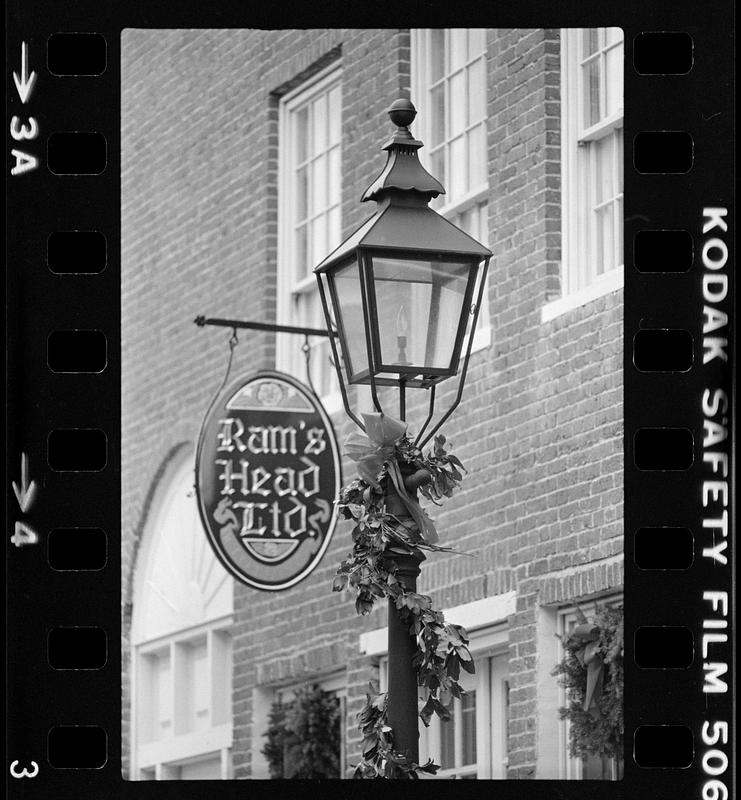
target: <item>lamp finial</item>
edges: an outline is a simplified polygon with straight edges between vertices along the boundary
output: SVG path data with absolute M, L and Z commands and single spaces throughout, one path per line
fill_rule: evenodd
M 400 128 L 407 128 L 415 119 L 417 112 L 411 100 L 404 98 L 399 98 L 389 107 L 388 112 L 391 121 Z
M 425 205 L 432 198 L 445 193 L 443 185 L 423 168 L 418 159 L 417 150 L 422 147 L 422 143 L 413 137 L 408 127 L 415 119 L 417 111 L 410 99 L 401 97 L 395 100 L 387 110 L 391 122 L 396 125 L 397 129 L 391 139 L 383 148 L 389 154 L 386 165 L 381 173 L 363 194 L 361 201 L 374 200 L 378 202 L 388 196 L 390 190 L 403 192 L 410 196 L 416 194 Z

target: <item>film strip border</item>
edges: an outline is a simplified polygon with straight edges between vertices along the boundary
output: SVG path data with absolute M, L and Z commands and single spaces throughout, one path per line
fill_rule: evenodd
M 85 34 L 60 33 L 37 16 L 30 26 L 11 12 L 17 38 L 9 40 L 10 121 L 9 292 L 9 427 L 7 466 L 11 527 L 7 576 L 10 628 L 8 657 L 14 671 L 8 700 L 10 785 L 28 797 L 73 796 L 179 794 L 177 787 L 122 783 L 120 768 L 119 435 L 120 408 L 118 38 L 120 26 L 109 24 L 103 37 L 84 20 Z M 626 671 L 626 769 L 623 783 L 599 785 L 604 796 L 700 797 L 710 800 L 732 797 L 732 579 L 733 548 L 731 382 L 732 213 L 731 41 L 722 15 L 667 32 L 627 25 L 617 16 L 594 24 L 624 24 L 626 46 L 625 391 Z M 502 798 L 536 794 L 533 786 L 509 783 L 496 787 Z M 566 796 L 593 797 L 594 784 L 558 784 Z M 224 785 L 218 793 L 236 797 L 242 790 Z M 162 19 L 159 27 L 178 27 L 176 19 Z
M 7 708 L 9 723 L 6 774 L 11 791 L 50 796 L 48 792 L 81 796 L 81 768 L 100 778 L 119 772 L 120 753 L 114 720 L 120 706 L 119 491 L 120 366 L 119 361 L 119 224 L 118 64 L 108 51 L 110 38 L 97 33 L 65 33 L 62 26 L 48 30 L 38 17 L 19 18 L 11 9 L 6 63 L 9 129 L 7 157 L 8 205 L 8 443 L 6 461 L 10 534 L 6 562 L 9 630 L 7 650 L 10 674 Z
M 644 33 L 633 38 L 633 70 L 626 69 L 625 95 L 641 97 L 640 106 L 626 102 L 626 140 L 632 148 L 633 170 L 626 164 L 625 191 L 630 201 L 625 220 L 625 366 L 626 688 L 640 686 L 640 702 L 626 704 L 626 762 L 655 774 L 642 781 L 663 796 L 715 798 L 734 797 L 730 749 L 732 732 L 732 637 L 733 487 L 731 398 L 733 360 L 731 326 L 733 214 L 732 205 L 732 129 L 726 116 L 728 85 L 713 63 L 719 32 L 697 27 L 690 32 Z

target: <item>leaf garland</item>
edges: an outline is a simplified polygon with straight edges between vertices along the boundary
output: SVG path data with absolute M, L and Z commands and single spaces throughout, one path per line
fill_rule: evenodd
M 443 435 L 435 436 L 432 450 L 425 456 L 407 434 L 404 424 L 383 415 L 364 415 L 370 437 L 351 436 L 349 455 L 357 461 L 362 477 L 355 479 L 342 489 L 338 503 L 340 516 L 355 523 L 352 532 L 353 550 L 339 567 L 333 583 L 333 591 L 349 590 L 354 593 L 356 612 L 361 615 L 370 614 L 377 599 L 391 598 L 416 641 L 417 651 L 413 660 L 419 686 L 424 688 L 424 700 L 418 714 L 427 727 L 434 713 L 444 721 L 450 718 L 452 701 L 466 693 L 459 683 L 460 671 L 475 673 L 474 661 L 468 648 L 469 640 L 463 627 L 446 622 L 443 613 L 434 609 L 431 597 L 405 589 L 397 579 L 394 555 L 421 555 L 422 551 L 455 552 L 451 549 L 435 544 L 434 526 L 422 509 L 409 518 L 399 518 L 388 512 L 386 506 L 386 488 L 402 463 L 412 475 L 404 483 L 438 505 L 460 485 L 465 469 L 459 459 L 445 448 L 446 440 Z M 392 728 L 388 725 L 387 696 L 371 683 L 365 706 L 357 716 L 363 737 L 362 758 L 353 777 L 366 779 L 419 778 L 421 774 L 434 774 L 441 768 L 431 761 L 420 766 L 395 749 Z
M 565 650 L 564 658 L 551 672 L 566 690 L 567 706 L 559 709 L 560 718 L 570 722 L 570 755 L 581 758 L 593 755 L 621 760 L 623 756 L 624 736 L 623 607 L 597 605 L 591 622 L 578 610 L 579 622 L 569 636 L 560 636 Z

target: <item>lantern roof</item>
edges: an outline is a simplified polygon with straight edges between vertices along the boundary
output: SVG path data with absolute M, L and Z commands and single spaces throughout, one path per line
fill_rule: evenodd
M 417 151 L 423 143 L 414 139 L 408 128 L 417 112 L 410 100 L 400 99 L 393 103 L 388 112 L 392 122 L 398 126 L 393 138 L 382 148 L 388 152 L 387 162 L 383 170 L 363 194 L 361 201 L 374 200 L 378 205 L 377 211 L 316 267 L 314 273 L 325 272 L 333 266 L 352 257 L 358 247 L 384 249 L 401 253 L 407 250 L 444 256 L 457 256 L 482 259 L 492 255 L 490 250 L 428 206 L 429 200 L 446 192 L 441 183 L 426 171 L 418 159 Z
M 376 212 L 315 268 L 314 272 L 325 272 L 333 266 L 352 257 L 358 248 L 383 249 L 400 253 L 408 250 L 416 252 L 481 259 L 491 256 L 491 251 L 455 225 L 427 206 L 401 205 L 391 201 L 381 205 Z

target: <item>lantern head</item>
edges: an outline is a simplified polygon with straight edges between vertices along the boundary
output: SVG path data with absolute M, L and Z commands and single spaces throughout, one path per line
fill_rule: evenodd
M 336 330 L 346 381 L 351 384 L 407 385 L 427 388 L 457 373 L 466 337 L 473 337 L 477 312 L 474 296 L 484 280 L 491 251 L 428 206 L 430 200 L 445 192 L 441 184 L 421 166 L 416 152 L 423 144 L 413 138 L 408 128 L 417 113 L 409 100 L 397 100 L 388 112 L 398 129 L 384 149 L 388 152 L 387 165 L 363 195 L 362 201 L 375 200 L 377 211 L 315 269 L 328 328 Z M 343 381 L 343 367 L 337 362 L 338 378 Z

